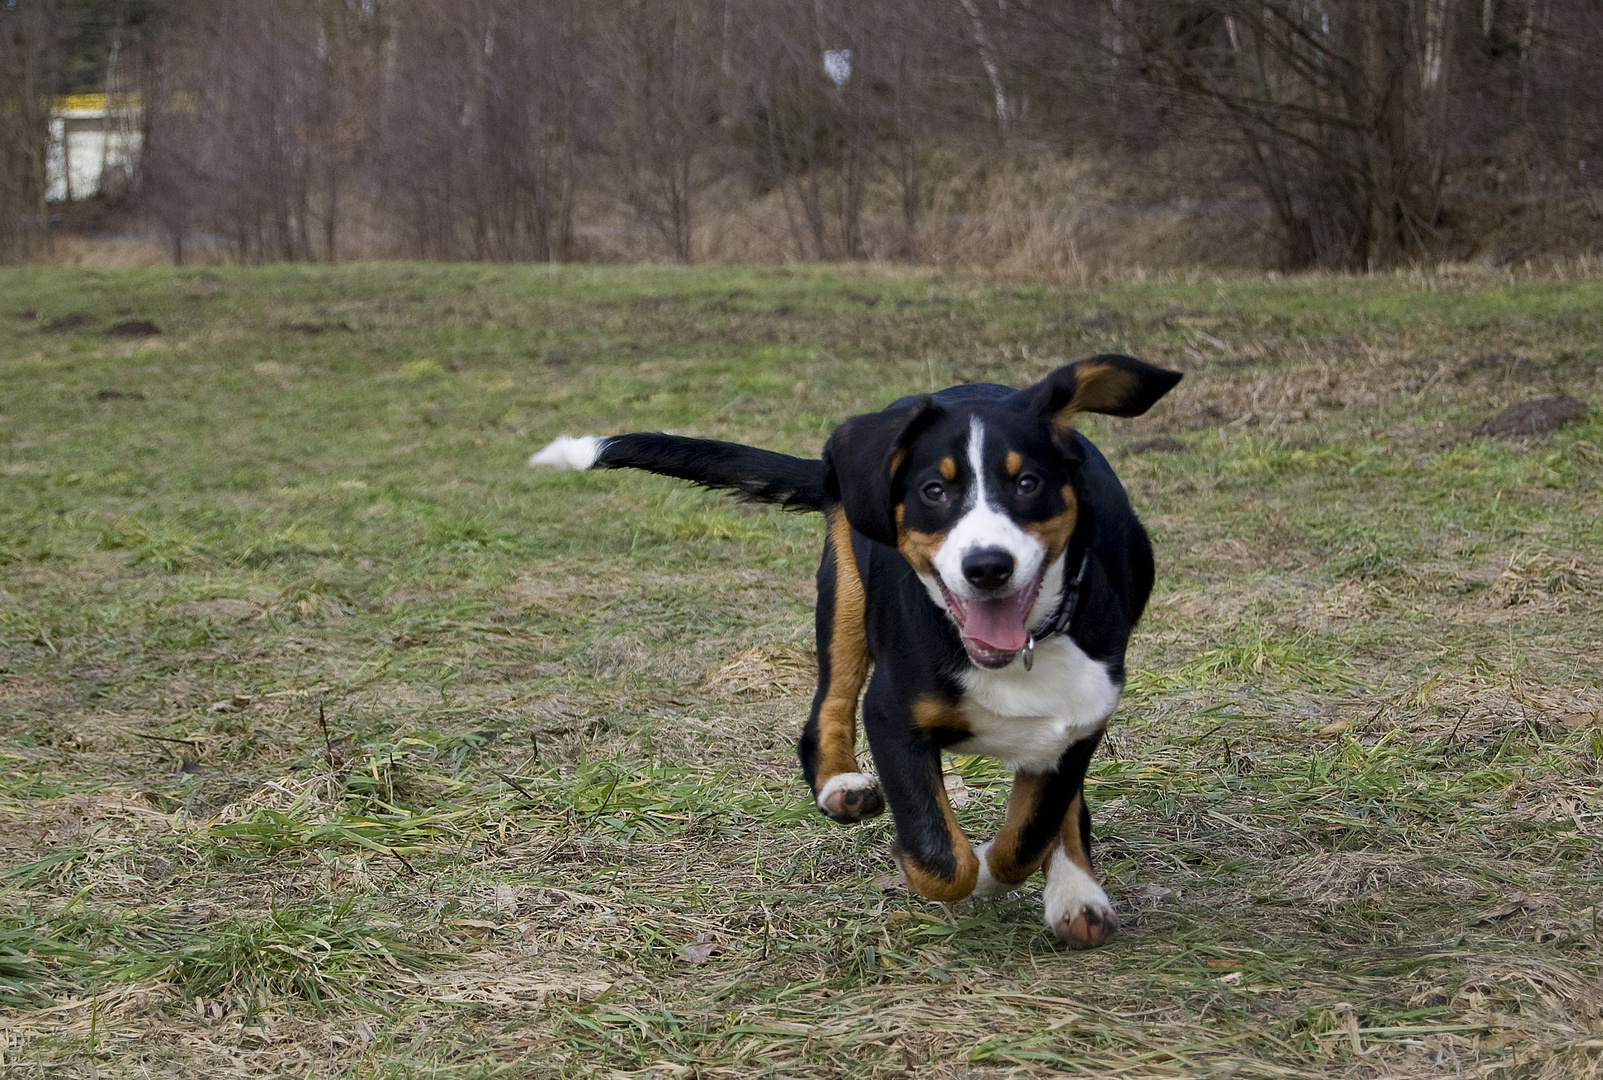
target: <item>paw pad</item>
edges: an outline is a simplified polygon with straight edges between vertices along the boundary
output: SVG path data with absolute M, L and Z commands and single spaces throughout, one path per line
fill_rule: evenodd
M 1100 946 L 1113 936 L 1119 925 L 1117 917 L 1111 909 L 1094 906 L 1086 906 L 1060 917 L 1052 926 L 1055 935 L 1073 949 L 1088 949 Z
M 844 823 L 856 823 L 884 812 L 885 803 L 875 778 L 862 774 L 841 774 L 829 779 L 818 793 L 817 802 L 819 810 L 833 820 Z

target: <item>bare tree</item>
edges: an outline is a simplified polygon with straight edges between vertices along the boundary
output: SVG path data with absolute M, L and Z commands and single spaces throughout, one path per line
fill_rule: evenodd
M 693 236 L 697 199 L 727 170 L 721 121 L 720 77 L 725 55 L 720 42 L 726 23 L 724 3 L 711 0 L 620 0 L 599 6 L 594 13 L 601 46 L 600 62 L 611 118 L 601 137 L 616 191 L 643 221 L 659 233 L 675 260 L 688 263 L 693 257 Z
M 228 0 L 192 6 L 180 40 L 169 49 L 151 124 L 152 149 L 147 167 L 155 192 L 194 199 L 192 212 L 163 215 L 183 224 L 203 224 L 227 237 L 239 257 L 253 261 L 335 258 L 342 200 L 355 178 L 366 136 L 365 113 L 376 32 L 376 8 L 343 0 Z
M 1186 2 L 1182 0 L 1109 0 L 1102 22 L 1114 32 L 1103 40 L 1110 73 L 1138 74 L 1192 111 L 1194 119 L 1218 121 L 1241 149 L 1246 168 L 1264 194 L 1283 233 L 1287 262 L 1384 267 L 1427 250 L 1438 218 L 1445 159 L 1440 152 L 1452 78 L 1447 0 L 1402 4 L 1379 0 L 1315 3 L 1300 0 Z M 1074 28 L 1059 18 L 1049 24 L 1066 35 Z
M 931 5 L 915 0 L 884 0 L 853 9 L 861 61 L 856 67 L 858 121 L 854 133 L 895 201 L 899 228 L 897 256 L 912 262 L 920 258 L 920 224 L 943 174 L 941 147 L 985 144 L 989 129 L 1002 138 L 1017 115 L 1017 103 L 1001 82 L 1000 51 L 988 30 L 974 21 L 982 12 L 976 3 Z M 984 41 L 982 59 L 990 98 L 982 88 L 967 86 L 953 94 L 954 74 L 973 66 L 977 33 Z
M 581 77 L 586 54 L 580 14 L 562 0 L 420 0 L 400 16 L 386 62 L 383 97 L 384 189 L 419 256 L 514 260 L 560 260 L 568 257 L 578 176 L 578 122 L 586 93 Z
M 49 246 L 46 198 L 46 157 L 49 134 L 49 100 L 55 89 L 56 62 L 55 39 L 59 6 L 56 0 L 14 0 L 0 5 L 0 262 L 25 258 Z
M 1003 78 L 1001 57 L 976 0 L 957 0 L 968 20 L 970 34 L 993 95 L 997 130 L 998 136 L 1006 138 L 1013 112 Z

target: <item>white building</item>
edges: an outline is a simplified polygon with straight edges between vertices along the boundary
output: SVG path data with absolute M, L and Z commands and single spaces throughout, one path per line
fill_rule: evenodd
M 133 174 L 142 145 L 138 95 L 81 94 L 57 99 L 52 106 L 46 168 L 48 201 L 55 202 L 69 201 L 119 191 Z

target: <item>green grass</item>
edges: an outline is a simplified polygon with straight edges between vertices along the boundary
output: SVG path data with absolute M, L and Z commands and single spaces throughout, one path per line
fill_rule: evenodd
M 630 1076 L 1595 1076 L 1603 1074 L 1603 854 L 1603 413 L 1540 438 L 1488 440 L 1474 428 L 1503 404 L 1559 390 L 1603 404 L 1603 281 L 1509 284 L 1470 276 L 1174 281 L 1075 291 L 891 271 L 382 265 L 102 273 L 56 269 L 0 272 L 0 1061 L 7 1075 Z M 1087 423 L 1110 453 L 1163 433 L 1189 449 L 1114 458 L 1157 547 L 1160 583 L 1134 645 L 1129 693 L 1090 776 L 1100 868 L 1126 926 L 1107 949 L 1067 953 L 1038 925 L 1039 891 L 947 907 L 910 899 L 890 877 L 888 822 L 838 828 L 809 807 L 790 750 L 806 708 L 817 519 L 755 509 L 649 476 L 530 472 L 523 459 L 555 434 L 665 429 L 813 454 L 842 417 L 958 380 L 1032 381 L 1062 361 L 1113 348 L 1185 370 L 1188 379 L 1146 419 Z M 1000 823 L 1008 779 L 993 760 L 961 758 L 965 827 L 981 838 Z M 123 318 L 152 319 L 161 335 L 131 342 L 101 332 Z M 65 335 L 41 327 L 76 312 L 91 322 Z

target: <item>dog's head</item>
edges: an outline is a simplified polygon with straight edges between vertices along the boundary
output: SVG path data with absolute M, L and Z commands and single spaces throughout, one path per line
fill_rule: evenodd
M 1008 665 L 1027 642 L 1030 627 L 1051 612 L 1062 589 L 1065 553 L 1079 517 L 1077 478 L 1083 455 L 1073 436 L 1073 417 L 1085 411 L 1128 417 L 1141 415 L 1179 381 L 1182 375 L 1125 356 L 1102 355 L 1060 368 L 1038 383 L 1005 397 L 967 400 L 951 392 L 908 399 L 878 413 L 851 418 L 835 431 L 824 449 L 828 483 L 854 529 L 875 541 L 896 547 L 958 627 L 972 662 L 991 669 Z

